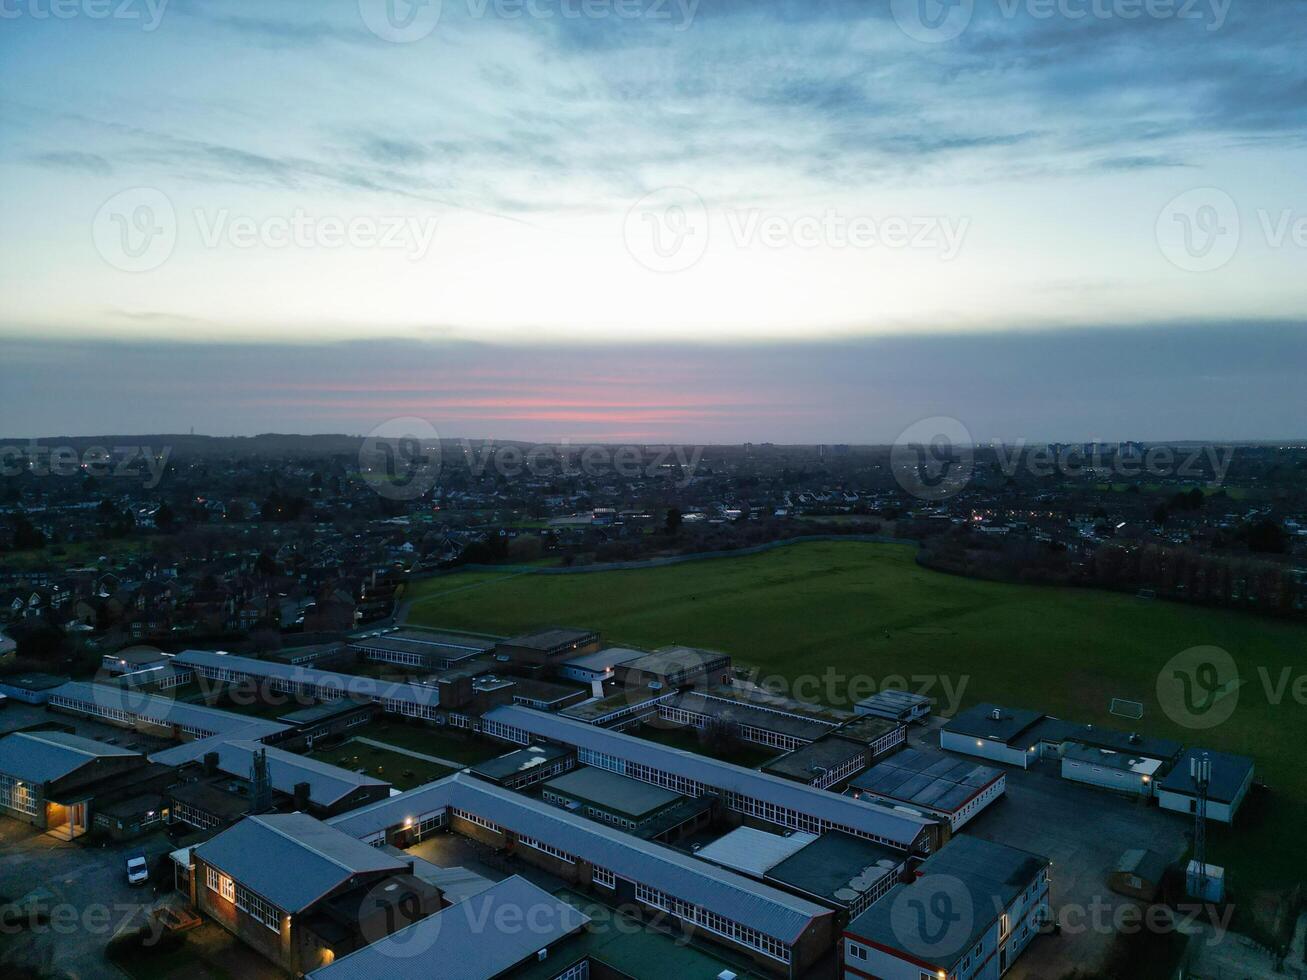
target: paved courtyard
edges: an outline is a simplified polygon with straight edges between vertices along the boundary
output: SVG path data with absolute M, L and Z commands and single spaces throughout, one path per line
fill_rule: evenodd
M 988 762 L 1007 773 L 1006 794 L 963 827 L 962 832 L 1045 856 L 1053 862 L 1051 903 L 1061 931 L 1037 937 L 1006 975 L 1013 980 L 1050 980 L 1077 968 L 1089 969 L 1100 963 L 1114 941 L 1120 917 L 1141 906 L 1138 901 L 1109 891 L 1106 879 L 1123 853 L 1130 848 L 1149 848 L 1173 862 L 1185 853 L 1189 823 L 1184 817 L 1107 791 L 1084 786 L 1061 778 L 1056 763 L 1039 762 L 1029 771 Z M 938 720 L 928 728 L 913 730 L 912 742 L 916 747 L 957 758 L 972 758 L 938 749 Z

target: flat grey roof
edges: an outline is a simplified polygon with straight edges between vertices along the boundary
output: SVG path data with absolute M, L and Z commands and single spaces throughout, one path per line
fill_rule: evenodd
M 567 795 L 579 797 L 600 807 L 636 819 L 642 818 L 681 799 L 680 794 L 605 770 L 587 766 L 582 766 L 570 772 L 557 777 L 545 783 L 545 787 Z
M 1006 708 L 984 701 L 959 713 L 943 726 L 944 731 L 1010 744 L 1045 716 L 1041 713 L 1026 709 Z M 999 717 L 992 717 L 996 711 Z
M 1044 857 L 961 833 L 919 866 L 915 881 L 897 885 L 846 926 L 846 934 L 901 952 L 949 972 L 998 918 L 999 910 L 1008 906 L 1050 863 Z M 939 942 L 930 942 L 922 935 L 918 912 L 921 907 L 931 909 L 943 896 L 952 901 L 952 913 L 968 918 L 971 929 L 947 929 Z
M 933 699 L 913 692 L 899 689 L 887 689 L 856 702 L 858 705 L 898 712 L 909 711 L 924 704 L 933 704 Z
M 865 757 L 866 750 L 863 745 L 838 737 L 830 737 L 813 742 L 773 759 L 762 766 L 762 771 L 806 782 L 856 757 Z
M 904 865 L 905 857 L 902 853 L 867 840 L 838 832 L 827 832 L 768 870 L 766 878 L 846 908 L 888 875 L 893 875 Z
M 358 874 L 377 872 L 408 872 L 408 864 L 358 840 L 352 836 L 302 813 L 268 814 L 248 817 L 195 848 L 193 854 L 288 913 L 299 913 Z
M 484 781 L 462 772 L 331 819 L 330 825 L 360 839 L 455 806 L 630 879 L 703 906 L 784 942 L 794 942 L 815 918 L 830 914 L 828 909 L 678 852 Z
M 47 783 L 61 779 L 102 758 L 145 757 L 135 751 L 108 745 L 75 735 L 52 731 L 14 733 L 0 738 L 0 772 L 24 781 L 35 783 Z
M 570 755 L 572 750 L 566 747 L 549 744 L 543 744 L 523 748 L 477 764 L 470 767 L 472 772 L 493 780 L 499 780 L 546 765 Z
M 502 974 L 583 927 L 591 920 L 587 915 L 516 874 L 463 901 L 415 923 L 307 975 L 310 980 L 393 980 L 397 977 L 439 977 L 443 980 L 485 980 Z
M 1001 770 L 951 756 L 929 753 L 913 748 L 906 748 L 851 779 L 850 787 L 904 802 L 947 813 L 955 812 L 986 787 L 1004 775 Z
M 1254 760 L 1245 756 L 1216 752 L 1193 747 L 1184 753 L 1168 775 L 1161 780 L 1158 790 L 1194 796 L 1198 792 L 1190 773 L 1190 759 L 1199 759 L 1205 754 L 1211 762 L 1211 777 L 1208 789 L 1208 799 L 1221 803 L 1232 803 L 1254 770 Z
M 600 634 L 596 631 L 571 628 L 550 628 L 512 637 L 502 642 L 506 645 L 525 648 L 548 653 L 560 652 L 567 647 L 585 645 L 598 639 Z
M 372 709 L 372 702 L 343 698 L 321 702 L 308 707 L 293 711 L 278 717 L 278 721 L 293 726 L 306 725 L 326 720 L 364 708 Z
M 816 789 L 790 780 L 556 715 L 518 706 L 500 706 L 484 714 L 484 719 L 523 730 L 534 736 L 596 751 L 647 765 L 701 783 L 714 790 L 736 792 L 859 831 L 874 834 L 910 849 L 933 821 Z

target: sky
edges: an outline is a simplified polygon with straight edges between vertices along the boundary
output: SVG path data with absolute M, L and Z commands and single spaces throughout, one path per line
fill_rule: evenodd
M 886 442 L 923 417 L 956 417 L 978 439 L 1285 439 L 1301 436 L 1307 270 L 1307 3 L 1302 0 L 795 0 L 264 0 L 0 0 L 0 434 L 19 437 L 142 432 L 367 432 L 395 417 L 418 416 L 449 437 L 678 441 Z

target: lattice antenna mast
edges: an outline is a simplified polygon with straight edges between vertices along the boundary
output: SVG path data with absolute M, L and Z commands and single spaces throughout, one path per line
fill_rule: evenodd
M 1207 876 L 1206 865 L 1206 827 L 1208 796 L 1211 774 L 1211 764 L 1209 756 L 1205 752 L 1200 758 L 1190 757 L 1190 775 L 1194 782 L 1196 792 L 1195 807 L 1194 858 L 1198 865 L 1198 880 L 1200 893 L 1205 889 Z
M 253 755 L 251 778 L 251 804 L 250 813 L 255 814 L 264 813 L 272 809 L 272 790 L 265 749 L 260 749 Z

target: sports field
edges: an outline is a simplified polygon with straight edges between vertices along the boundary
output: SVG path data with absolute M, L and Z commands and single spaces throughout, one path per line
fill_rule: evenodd
M 912 547 L 851 542 L 796 544 L 754 556 L 697 561 L 655 569 L 562 575 L 467 571 L 415 584 L 410 622 L 507 634 L 544 625 L 573 625 L 602 630 L 608 642 L 650 647 L 673 642 L 715 648 L 732 654 L 737 664 L 802 685 L 794 693 L 846 707 L 850 676 L 862 687 L 896 677 L 919 689 L 927 682 L 940 710 L 984 700 L 1037 709 L 1066 718 L 1169 736 L 1190 745 L 1250 754 L 1273 792 L 1272 803 L 1256 826 L 1235 833 L 1209 832 L 1210 860 L 1226 864 L 1245 889 L 1307 880 L 1307 849 L 1298 844 L 1301 826 L 1307 826 L 1307 769 L 1298 753 L 1307 742 L 1307 706 L 1293 700 L 1293 681 L 1307 672 L 1307 626 L 1099 591 L 992 583 L 931 572 L 914 564 Z M 1183 729 L 1165 716 L 1156 696 L 1157 674 L 1170 658 L 1190 646 L 1219 646 L 1235 657 L 1243 682 L 1231 720 L 1204 732 Z M 1106 709 L 1112 696 L 1144 701 L 1146 715 L 1138 723 L 1112 717 Z M 1292 679 L 1278 705 L 1272 695 L 1285 677 Z

